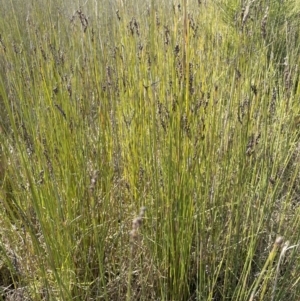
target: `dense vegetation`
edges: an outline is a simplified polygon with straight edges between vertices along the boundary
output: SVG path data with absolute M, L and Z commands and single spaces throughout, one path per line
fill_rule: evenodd
M 0 23 L 0 110 L 1 135 L 0 162 L 0 300 L 153 300 L 170 301 L 215 300 L 300 300 L 300 259 L 298 249 L 300 234 L 300 181 L 299 168 L 300 152 L 299 129 L 300 120 L 299 47 L 299 1 L 262 0 L 250 1 L 227 0 L 207 1 L 180 0 L 175 2 L 121 0 L 111 1 L 45 1 L 1 0 Z

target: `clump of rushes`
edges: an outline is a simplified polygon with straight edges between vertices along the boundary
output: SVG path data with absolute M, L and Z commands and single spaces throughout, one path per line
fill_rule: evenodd
M 300 262 L 297 255 L 281 256 L 280 273 L 284 267 L 286 278 L 276 271 L 277 279 L 269 285 L 275 274 L 272 264 L 280 247 L 280 240 L 272 247 L 277 232 L 293 241 L 300 241 L 300 150 L 299 133 L 300 91 L 298 66 L 300 66 L 299 13 L 289 8 L 295 0 L 273 1 L 271 6 L 262 0 L 251 1 L 223 0 L 214 1 L 180 0 L 173 11 L 171 1 L 143 0 L 107 1 L 85 1 L 80 8 L 71 0 L 1 1 L 0 20 L 0 254 L 0 298 L 7 298 L 4 288 L 27 290 L 33 301 L 70 300 L 185 300 L 249 300 L 251 294 L 269 300 L 299 300 Z M 140 207 L 140 200 L 151 207 L 144 222 L 145 207 L 133 219 L 132 211 Z M 260 280 L 255 274 L 262 269 Z

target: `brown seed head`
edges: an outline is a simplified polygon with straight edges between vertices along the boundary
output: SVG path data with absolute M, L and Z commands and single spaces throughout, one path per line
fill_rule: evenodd
M 146 207 L 144 206 L 143 205 L 140 209 L 140 211 L 139 216 L 142 217 L 143 217 L 146 210 Z
M 284 238 L 281 236 L 280 236 L 276 238 L 275 244 L 278 248 L 279 247 L 283 244 Z
M 139 216 L 139 217 L 134 218 L 132 224 L 132 229 L 136 230 L 141 226 L 142 222 L 142 217 Z
M 130 231 L 130 235 L 133 240 L 136 239 L 137 239 L 138 235 L 138 233 L 136 229 L 134 229 Z

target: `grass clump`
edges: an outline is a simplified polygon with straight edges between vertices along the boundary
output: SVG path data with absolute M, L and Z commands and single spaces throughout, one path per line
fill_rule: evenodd
M 75 4 L 59 1 L 26 3 L 10 0 L 1 12 L 0 61 L 1 74 L 0 103 L 1 108 L 0 213 L 0 287 L 2 300 L 178 300 L 297 300 L 299 296 L 298 216 L 299 204 L 299 84 L 298 80 L 299 40 L 296 32 L 297 10 L 286 2 L 284 7 L 266 6 L 263 1 L 247 2 L 241 7 L 234 1 L 215 4 L 196 1 L 177 3 L 118 1 L 101 5 L 91 1 Z

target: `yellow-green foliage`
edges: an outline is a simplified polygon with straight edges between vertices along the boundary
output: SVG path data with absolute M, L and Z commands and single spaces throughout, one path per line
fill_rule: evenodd
M 242 5 L 237 1 L 182 1 L 177 3 L 152 1 L 87 1 L 75 4 L 71 1 L 12 1 L 1 1 L 0 24 L 0 123 L 1 127 L 0 174 L 0 249 L 1 253 L 0 280 L 1 297 L 11 300 L 163 300 L 271 300 L 299 299 L 299 257 L 296 252 L 299 236 L 299 103 L 299 43 L 296 12 L 288 11 L 290 1 L 280 8 L 275 2 L 268 7 L 264 1 L 250 1 Z

